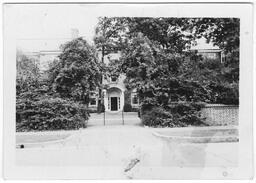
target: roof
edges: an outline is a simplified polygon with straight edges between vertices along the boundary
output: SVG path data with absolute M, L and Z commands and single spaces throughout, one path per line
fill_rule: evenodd
M 196 51 L 198 51 L 198 53 L 218 53 L 223 51 L 219 49 L 200 49 Z
M 48 55 L 58 54 L 61 52 L 60 47 L 61 43 L 62 44 L 69 40 L 68 39 L 64 40 L 60 40 L 56 39 L 57 40 L 51 39 L 53 40 L 28 40 L 24 41 L 22 42 L 24 45 L 24 42 L 28 45 L 27 46 L 34 48 L 33 49 L 33 51 L 29 52 L 34 54 L 32 55 L 39 55 L 43 54 L 45 55 L 50 54 Z M 201 39 L 196 40 L 196 45 L 192 45 L 190 49 L 191 50 L 198 50 L 198 52 L 219 52 L 221 51 L 219 47 L 218 46 L 214 46 L 213 43 L 207 43 L 205 38 L 201 38 Z
M 193 50 L 219 50 L 221 49 L 217 46 L 213 45 L 213 44 L 212 42 L 208 43 L 207 42 L 205 38 L 201 38 L 199 39 L 198 39 L 194 42 L 196 42 L 196 45 L 192 45 L 190 49 Z

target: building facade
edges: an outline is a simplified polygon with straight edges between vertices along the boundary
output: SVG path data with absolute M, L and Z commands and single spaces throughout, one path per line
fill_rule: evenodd
M 103 104 L 106 112 L 118 112 L 123 110 L 125 105 L 132 110 L 136 110 L 139 106 L 139 100 L 137 94 L 136 89 L 131 90 L 127 90 L 124 83 L 125 77 L 126 76 L 122 74 L 117 77 L 113 77 L 105 78 L 103 79 L 103 83 L 106 87 L 107 88 L 102 90 L 103 96 L 102 95 L 103 100 Z M 93 109 L 91 110 L 96 110 L 101 99 L 100 99 L 98 95 L 98 91 L 91 93 L 90 98 L 89 108 Z M 114 60 L 119 59 L 120 55 L 120 53 L 114 53 L 108 55 L 104 57 L 104 61 L 105 63 L 109 63 L 109 61 L 113 59 Z

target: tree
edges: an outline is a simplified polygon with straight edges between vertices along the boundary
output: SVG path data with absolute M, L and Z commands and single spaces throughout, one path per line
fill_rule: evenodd
M 191 29 L 193 25 L 194 36 L 198 38 L 205 37 L 208 42 L 212 42 L 215 46 L 216 45 L 225 52 L 226 56 L 225 66 L 227 70 L 223 72 L 227 74 L 233 74 L 228 76 L 229 82 L 232 80 L 230 80 L 232 77 L 234 82 L 238 81 L 239 77 L 239 56 L 240 34 L 240 19 L 236 18 L 199 18 L 197 19 L 193 19 L 193 23 L 190 26 Z
M 80 92 L 78 86 L 78 84 L 86 81 L 77 75 L 84 73 L 79 70 L 84 67 L 79 68 L 79 63 L 83 64 L 81 60 L 87 58 L 85 55 L 90 55 L 92 51 L 90 47 L 77 40 L 73 42 L 77 43 L 78 49 L 76 50 L 70 47 L 75 46 L 71 43 L 68 43 L 62 48 L 66 51 L 61 56 L 60 62 L 54 61 L 50 70 L 48 79 L 49 83 L 46 83 L 42 75 L 37 66 L 37 60 L 24 55 L 21 51 L 17 50 L 17 71 L 16 94 L 16 131 L 53 130 L 63 130 L 78 129 L 82 127 L 86 127 L 86 121 L 90 117 L 87 108 L 82 104 L 73 100 L 79 98 L 75 92 Z M 87 65 L 93 65 L 92 69 L 95 67 L 93 63 L 93 56 L 88 56 Z M 57 93 L 48 87 L 54 84 L 59 93 Z M 65 96 L 65 92 L 71 92 L 66 94 L 71 97 L 71 99 L 62 97 Z M 79 50 L 86 50 L 86 54 L 82 53 L 79 54 Z M 89 70 L 84 71 L 89 73 Z M 61 90 L 64 88 L 68 90 Z
M 236 18 L 199 18 L 197 19 L 193 19 L 193 23 L 190 28 L 193 26 L 194 34 L 197 38 L 204 37 L 206 38 L 208 42 L 212 42 L 213 44 L 218 46 L 224 51 L 225 55 L 225 61 L 220 69 L 218 74 L 219 82 L 215 81 L 211 83 L 212 89 L 216 95 L 221 96 L 227 96 L 223 98 L 223 97 L 216 98 L 217 101 L 222 101 L 226 103 L 238 104 L 239 98 L 238 100 L 239 86 L 239 57 L 240 35 L 240 19 Z M 219 91 L 216 91 L 217 87 Z
M 191 34 L 191 32 L 188 28 L 189 23 L 189 19 L 183 18 L 167 18 L 159 17 L 155 18 L 147 17 L 139 18 L 141 17 L 135 17 L 131 18 L 125 18 L 129 20 L 129 33 L 132 37 L 139 32 L 150 39 L 150 40 L 155 41 L 164 49 L 167 51 L 172 52 L 181 53 L 185 49 L 189 48 L 191 42 L 193 38 Z
M 96 28 L 95 31 L 94 44 L 95 42 L 96 47 L 101 53 L 102 62 L 104 62 L 104 56 L 105 56 L 118 50 L 120 50 L 125 43 L 128 29 L 127 28 L 127 23 L 126 19 L 121 19 L 116 17 L 110 18 L 104 17 L 100 17 Z
M 16 53 L 16 66 L 17 70 L 16 79 L 16 91 L 17 95 L 22 92 L 27 91 L 32 87 L 37 87 L 39 84 L 39 80 L 40 74 L 39 69 L 37 64 L 37 60 L 33 58 L 30 58 L 24 54 L 21 50 L 17 50 Z
M 112 51 L 118 49 L 118 50 L 125 49 L 132 38 L 136 36 L 138 33 L 142 33 L 142 34 L 150 39 L 150 40 L 158 42 L 158 44 L 162 46 L 163 49 L 169 49 L 169 51 L 181 52 L 190 45 L 190 43 L 193 38 L 191 30 L 189 30 L 190 19 L 182 18 L 161 18 L 142 17 L 144 18 L 136 17 L 102 17 L 99 21 L 96 31 L 95 43 L 102 48 L 103 45 L 107 50 Z
M 170 102 L 182 100 L 189 101 L 199 101 L 205 99 L 207 96 L 207 92 L 204 87 L 200 85 L 200 82 L 185 77 L 182 72 L 182 64 L 186 56 L 182 54 L 172 54 L 167 51 L 167 52 L 158 44 L 155 42 L 153 42 L 146 37 L 139 33 L 138 37 L 133 38 L 127 48 L 123 53 L 121 59 L 121 69 L 126 75 L 126 79 L 125 83 L 128 88 L 136 88 L 139 93 L 140 101 L 145 104 L 167 106 Z
M 169 77 L 174 77 L 177 82 L 179 78 L 179 85 L 175 85 L 177 91 L 184 94 L 182 98 L 179 94 L 172 94 L 172 99 L 184 98 L 188 99 L 189 95 L 194 100 L 195 98 L 193 93 L 198 93 L 198 100 L 201 96 L 201 100 L 215 102 L 216 101 L 211 93 L 212 87 L 220 88 L 216 86 L 227 86 L 226 89 L 230 86 L 238 91 L 237 85 L 239 77 L 239 19 L 205 18 L 155 18 L 145 17 L 141 18 L 137 17 L 115 17 L 107 18 L 105 17 L 102 21 L 107 29 L 105 29 L 108 33 L 105 42 L 111 42 L 108 46 L 119 49 L 122 53 L 123 57 L 121 62 L 115 61 L 109 64 L 111 70 L 116 73 L 123 72 L 127 75 L 127 85 L 134 80 L 129 80 L 129 73 L 131 77 L 137 77 L 139 73 L 143 74 L 138 68 L 132 67 L 134 63 L 138 67 L 143 67 L 139 64 L 144 64 L 144 71 L 148 72 L 152 66 L 155 70 L 165 66 L 166 72 L 176 73 L 177 74 Z M 226 52 L 226 60 L 224 64 L 220 64 L 215 60 L 201 58 L 196 52 L 189 51 L 191 42 L 204 36 L 208 42 L 212 42 Z M 146 60 L 158 61 L 163 60 L 159 65 L 147 65 L 152 62 L 142 63 Z M 123 69 L 113 69 L 112 65 L 122 65 Z M 128 60 L 137 60 L 141 60 L 133 63 Z M 221 94 L 215 90 L 214 93 L 220 96 Z M 144 80 L 143 86 L 147 86 Z M 146 82 L 152 82 L 151 79 Z M 218 91 L 223 92 L 224 89 Z M 136 82 L 132 84 L 137 85 Z M 167 85 L 166 88 L 171 87 Z
M 239 61 L 238 57 L 239 39 L 239 28 L 237 20 L 199 18 L 154 18 L 146 17 L 142 18 L 132 17 L 113 17 L 103 19 L 106 30 L 109 34 L 102 39 L 111 48 L 119 48 L 121 52 L 121 59 L 112 61 L 109 65 L 111 70 L 115 72 L 123 72 L 126 76 L 125 83 L 128 89 L 136 88 L 138 92 L 140 100 L 143 110 L 149 106 L 148 110 L 148 114 L 152 114 L 153 107 L 157 106 L 160 110 L 156 110 L 156 113 L 163 112 L 160 116 L 149 116 L 155 121 L 159 117 L 159 123 L 169 126 L 175 121 L 183 122 L 187 123 L 192 121 L 202 123 L 199 115 L 200 107 L 192 107 L 198 102 L 219 102 L 221 101 L 231 103 L 238 98 L 237 92 L 224 83 L 230 84 L 236 89 L 237 68 Z M 230 54 L 229 60 L 222 65 L 215 60 L 205 59 L 195 52 L 189 50 L 192 41 L 194 41 L 200 37 L 204 37 L 224 50 L 226 54 Z M 170 107 L 170 102 L 176 102 L 179 104 Z M 112 69 L 113 65 L 117 65 L 118 69 Z M 170 110 L 174 115 L 168 115 Z M 123 27 L 119 31 L 118 27 Z M 173 118 L 173 120 L 164 118 Z
M 54 80 L 54 87 L 57 92 L 63 97 L 73 98 L 75 100 L 87 104 L 89 103 L 89 96 L 91 91 L 95 91 L 101 85 L 100 79 L 102 72 L 102 66 L 97 58 L 96 51 L 93 47 L 88 44 L 85 40 L 81 38 L 77 38 L 61 46 L 62 52 L 59 56 L 58 70 L 56 70 L 56 77 Z
M 102 76 L 101 77 L 101 82 L 103 82 L 103 78 L 106 77 L 110 70 L 110 68 L 106 67 L 104 60 L 105 56 L 106 56 L 110 53 L 117 52 L 115 51 L 120 50 L 120 48 L 123 43 L 123 38 L 125 30 L 126 30 L 122 20 L 120 22 L 118 19 L 114 18 L 100 17 L 97 26 L 95 30 L 94 44 L 95 44 L 97 49 L 101 54 L 101 64 L 105 66 L 104 69 L 105 69 Z M 99 113 L 101 111 L 101 107 L 103 100 L 102 90 L 100 88 L 99 91 L 99 98 L 102 98 L 99 102 L 98 109 Z
M 218 46 L 226 52 L 226 53 L 231 52 L 237 51 L 239 47 L 240 41 L 240 19 L 236 18 L 194 18 L 196 19 L 192 19 L 191 26 L 190 24 L 189 28 L 194 30 L 194 34 L 197 38 L 204 37 L 206 38 L 208 42 L 211 42 Z

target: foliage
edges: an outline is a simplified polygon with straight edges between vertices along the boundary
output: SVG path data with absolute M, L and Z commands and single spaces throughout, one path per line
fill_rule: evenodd
M 230 85 L 237 86 L 236 92 L 238 91 L 239 69 L 239 19 L 233 18 L 155 18 L 144 17 L 142 18 L 134 17 L 112 17 L 108 18 L 104 17 L 100 22 L 105 25 L 107 35 L 106 39 L 111 39 L 113 44 L 109 44 L 108 47 L 118 48 L 122 53 L 122 57 L 121 62 L 114 61 L 112 65 L 119 65 L 118 69 L 110 69 L 114 73 L 125 73 L 127 77 L 126 83 L 128 88 L 131 87 L 141 88 L 140 92 L 142 99 L 148 103 L 162 103 L 161 101 L 168 103 L 170 99 L 176 101 L 180 100 L 197 101 L 199 100 L 207 102 L 214 101 L 210 85 L 214 83 L 221 86 L 225 85 L 230 89 Z M 226 59 L 224 63 L 220 63 L 216 60 L 204 59 L 195 52 L 188 51 L 192 41 L 205 36 L 208 41 L 218 46 L 226 52 Z M 180 95 L 178 91 L 182 92 L 183 96 Z M 220 90 L 218 95 L 222 95 Z M 236 96 L 233 92 L 232 96 Z M 224 98 L 223 102 L 227 101 Z
M 121 50 L 127 47 L 130 42 L 130 39 L 138 35 L 136 34 L 141 33 L 147 37 L 151 40 L 156 42 L 161 45 L 162 48 L 171 50 L 177 52 L 181 52 L 186 47 L 190 45 L 190 39 L 194 39 L 191 34 L 187 29 L 189 23 L 189 19 L 183 18 L 166 18 L 158 17 L 160 18 L 142 17 L 101 17 L 99 21 L 98 25 L 96 29 L 96 36 L 95 43 L 98 45 L 103 45 L 103 42 L 107 50 Z
M 170 105 L 166 108 L 162 107 L 158 107 L 152 106 L 143 107 L 141 118 L 142 118 L 142 123 L 147 126 L 158 127 L 183 127 L 192 125 L 195 126 L 205 125 L 204 120 L 200 115 L 200 111 L 203 105 L 203 104 L 192 103 L 184 102 L 178 102 L 178 103 Z
M 40 75 L 38 66 L 37 65 L 37 61 L 36 59 L 30 58 L 23 53 L 19 50 L 17 50 L 16 55 L 16 65 L 17 69 L 16 80 L 16 94 L 27 91 L 31 88 L 36 87 L 39 85 L 39 79 Z
M 162 48 L 174 51 L 179 53 L 183 51 L 191 45 L 191 41 L 194 41 L 199 38 L 204 37 L 210 42 L 218 46 L 227 53 L 235 51 L 239 48 L 240 20 L 237 18 L 170 18 L 158 17 L 154 18 L 148 17 L 101 17 L 97 26 L 95 40 L 96 45 L 104 45 L 109 51 L 123 48 L 129 41 L 133 37 L 140 33 L 149 38 L 150 40 L 158 42 Z
M 114 52 L 118 50 L 120 50 L 122 44 L 123 47 L 126 43 L 125 44 L 126 38 L 126 32 L 127 28 L 125 19 L 114 18 L 100 17 L 96 28 L 95 31 L 94 44 L 95 42 L 96 47 L 102 54 L 102 60 L 104 56 Z
M 194 30 L 194 34 L 197 38 L 204 37 L 206 38 L 208 42 L 212 42 L 216 45 L 225 50 L 226 53 L 232 52 L 237 50 L 239 48 L 240 40 L 239 33 L 240 35 L 240 19 L 236 18 L 194 18 L 196 19 L 191 19 L 191 23 L 189 27 L 189 28 Z
M 160 107 L 155 107 L 151 109 L 153 110 L 147 111 L 145 111 L 141 117 L 142 121 L 142 122 L 145 126 L 158 127 L 177 127 L 178 125 L 174 123 L 173 115 L 171 113 Z M 185 126 L 185 124 L 180 124 L 180 126 Z
M 236 18 L 198 18 L 196 19 L 192 19 L 192 23 L 189 28 L 194 30 L 194 36 L 198 38 L 202 37 L 206 38 L 208 42 L 212 42 L 213 44 L 218 46 L 224 51 L 226 56 L 224 64 L 222 66 L 220 75 L 224 83 L 229 85 L 233 83 L 239 83 L 239 56 L 240 34 L 240 19 Z
M 77 101 L 80 101 L 86 104 L 90 103 L 89 102 L 89 95 L 90 91 L 94 91 L 98 87 L 100 87 L 101 82 L 100 78 L 102 73 L 102 66 L 97 59 L 96 50 L 85 41 L 81 38 L 77 38 L 63 45 L 62 46 L 62 52 L 59 56 L 59 62 L 55 63 L 51 69 L 52 75 L 52 80 L 54 80 L 54 88 L 59 94 L 60 92 L 61 97 L 71 98 Z
M 188 72 L 185 69 L 185 72 L 182 64 L 186 57 L 180 54 L 175 54 L 167 53 L 156 43 L 151 41 L 146 37 L 139 35 L 131 40 L 131 44 L 123 52 L 120 63 L 120 67 L 122 72 L 126 73 L 126 78 L 125 83 L 128 88 L 136 88 L 138 92 L 140 99 L 141 104 L 161 105 L 166 106 L 172 101 L 180 101 L 178 100 L 192 101 L 196 102 L 197 101 L 206 100 L 209 94 L 206 88 L 199 82 L 188 77 L 184 73 Z M 187 68 L 191 69 L 190 67 Z
M 196 126 L 205 125 L 204 120 L 201 116 L 200 110 L 204 105 L 203 103 L 185 102 L 179 102 L 174 105 L 169 105 L 169 111 L 173 114 L 175 119 L 178 121 L 187 125 L 194 125 Z
M 97 112 L 100 113 L 105 112 L 105 108 L 104 104 L 100 103 L 99 105 L 98 103 L 98 107 Z
M 101 66 L 98 62 L 96 53 L 94 48 L 89 45 L 86 41 L 81 38 L 79 38 L 62 45 L 62 52 L 59 57 L 59 60 L 55 60 L 50 66 L 50 68 L 47 72 L 48 76 L 46 81 L 42 80 L 40 73 L 34 60 L 27 57 L 22 54 L 17 54 L 17 84 L 16 107 L 16 131 L 45 130 L 64 130 L 77 129 L 82 127 L 86 127 L 86 121 L 89 117 L 89 114 L 85 104 L 88 104 L 89 100 L 89 93 L 99 87 L 100 83 L 100 78 L 102 70 Z
M 45 87 L 36 88 L 32 90 L 21 93 L 17 95 L 16 104 L 16 131 L 28 131 L 59 130 L 66 130 L 77 129 L 86 127 L 86 120 L 88 120 L 89 114 L 87 110 L 84 105 L 68 100 L 60 98 L 55 95 L 48 92 L 47 86 L 43 86 Z
M 132 112 L 132 108 L 131 104 L 127 103 L 125 103 L 123 109 L 124 112 Z
M 190 31 L 187 30 L 187 26 L 189 23 L 189 19 L 181 18 L 167 18 L 159 17 L 155 18 L 147 17 L 140 18 L 142 17 L 134 17 L 132 18 L 125 18 L 127 19 L 129 23 L 128 25 L 130 29 L 130 38 L 136 36 L 137 33 L 141 33 L 145 36 L 152 41 L 157 42 L 161 47 L 162 48 L 169 52 L 182 53 L 185 48 L 189 48 L 191 41 L 193 38 Z
M 94 43 L 101 56 L 101 64 L 103 64 L 104 65 L 102 74 L 100 79 L 102 82 L 104 77 L 106 79 L 112 77 L 117 77 L 119 76 L 117 72 L 114 71 L 116 71 L 116 67 L 112 65 L 113 66 L 109 65 L 106 68 L 105 57 L 110 53 L 114 53 L 118 50 L 120 49 L 120 45 L 126 45 L 123 41 L 123 37 L 126 27 L 122 24 L 124 23 L 122 20 L 117 22 L 115 18 L 100 17 L 96 28 L 95 31 Z M 99 102 L 100 105 L 102 100 L 103 101 L 102 89 L 100 87 L 98 91 L 99 93 L 99 98 L 102 98 Z M 102 111 L 101 110 L 98 106 L 98 112 Z
M 237 83 L 227 84 L 226 85 L 222 84 L 211 83 L 210 85 L 209 83 L 209 87 L 211 90 L 211 103 L 220 103 L 230 105 L 238 105 L 239 103 L 239 96 L 238 85 Z
M 48 86 L 52 88 L 55 82 L 56 77 L 58 76 L 61 70 L 62 66 L 61 62 L 57 59 L 54 59 L 53 61 L 49 63 L 49 67 L 48 67 L 49 69 L 45 71 L 45 73 L 47 76 Z

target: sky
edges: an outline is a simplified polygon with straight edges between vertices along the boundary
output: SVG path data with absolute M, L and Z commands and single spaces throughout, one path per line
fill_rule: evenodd
M 97 24 L 98 18 L 100 16 L 97 12 L 93 12 L 92 9 L 87 6 L 73 5 L 66 6 L 64 5 L 55 6 L 41 5 L 28 5 L 24 7 L 15 7 L 17 12 L 18 16 L 16 16 L 16 29 L 19 30 L 16 35 L 17 41 L 17 47 L 25 51 L 29 51 L 50 50 L 54 50 L 58 49 L 59 45 L 71 39 L 71 29 L 79 29 L 79 36 L 83 36 L 88 42 L 92 43 L 95 28 Z
M 11 10 L 8 18 L 14 25 L 17 48 L 18 48 L 25 52 L 36 52 L 44 50 L 59 50 L 60 45 L 70 40 L 71 38 L 71 29 L 79 29 L 79 35 L 86 39 L 89 43 L 93 43 L 93 38 L 96 26 L 98 21 L 98 17 L 103 16 L 130 16 L 131 12 L 129 8 L 136 11 L 135 7 L 126 6 L 124 10 L 127 11 L 117 11 L 120 10 L 112 5 L 110 6 L 106 6 L 87 4 L 66 4 L 58 5 L 36 4 L 24 5 L 8 5 Z M 137 9 L 135 16 L 148 16 L 147 12 L 149 12 L 142 9 Z M 214 48 L 210 45 L 206 45 L 202 39 L 197 47 L 202 48 L 206 47 L 209 48 Z M 150 15 L 154 15 L 154 12 L 150 11 Z

